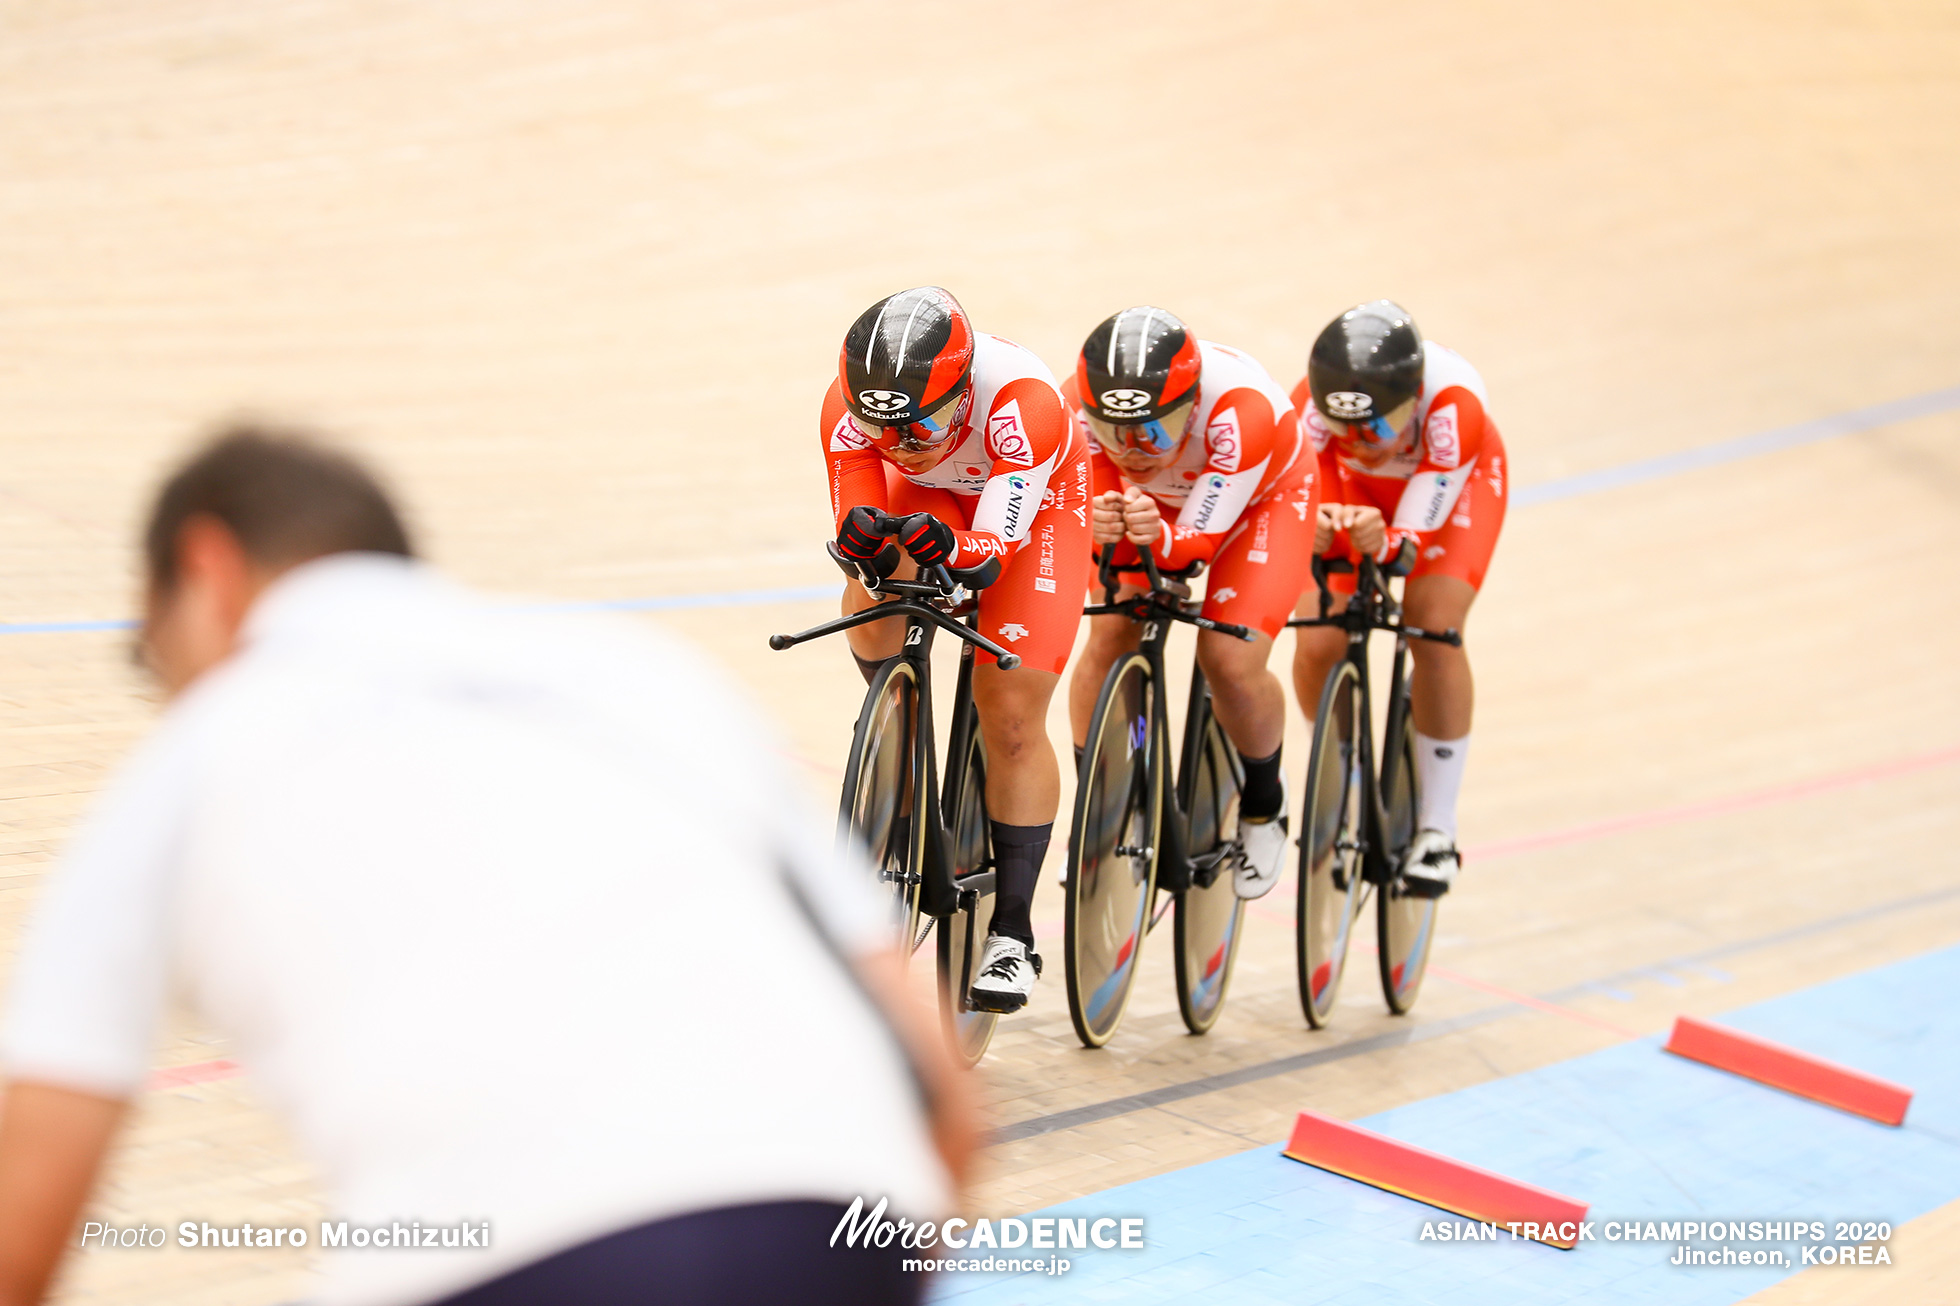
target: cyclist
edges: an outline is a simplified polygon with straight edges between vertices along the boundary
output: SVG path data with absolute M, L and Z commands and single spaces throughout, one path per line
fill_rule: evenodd
M 1276 883 L 1284 862 L 1286 786 L 1280 759 L 1285 723 L 1284 690 L 1267 665 L 1274 642 L 1310 578 L 1317 484 L 1315 459 L 1303 446 L 1293 406 L 1283 389 L 1250 355 L 1195 337 L 1177 317 L 1156 307 L 1138 306 L 1110 317 L 1089 334 L 1064 392 L 1090 442 L 1094 492 L 1094 540 L 1118 549 L 1118 561 L 1140 566 L 1139 549 L 1149 549 L 1160 568 L 1180 569 L 1194 562 L 1210 563 L 1203 615 L 1256 630 L 1251 643 L 1210 631 L 1199 632 L 1197 657 L 1210 685 L 1217 717 L 1245 764 L 1239 824 L 1245 852 L 1235 872 L 1235 891 L 1243 898 L 1259 898 Z M 1114 659 L 1140 642 L 1137 624 L 1125 616 L 1097 616 L 1069 688 L 1071 717 L 1077 749 L 1084 743 L 1102 681 Z M 1126 571 L 1120 598 L 1142 592 L 1143 576 Z
M 1486 573 L 1505 515 L 1505 447 L 1487 412 L 1485 386 L 1479 373 L 1461 355 L 1423 338 L 1406 309 L 1380 299 L 1348 310 L 1324 328 L 1312 347 L 1307 374 L 1292 393 L 1319 454 L 1323 493 L 1314 551 L 1339 557 L 1364 554 L 1408 570 L 1402 611 L 1408 624 L 1427 629 L 1462 628 Z M 1411 641 L 1413 726 L 1418 778 L 1417 834 L 1400 869 L 1411 892 L 1431 897 L 1447 892 L 1461 866 L 1456 844 L 1456 808 L 1471 730 L 1474 685 L 1466 650 L 1428 641 Z M 1312 713 L 1327 674 L 1346 649 L 1341 630 L 1301 629 L 1293 670 L 1299 701 Z M 1330 587 L 1351 596 L 1353 575 L 1334 575 Z
M 961 305 L 944 289 L 923 286 L 881 299 L 858 318 L 844 338 L 839 373 L 824 401 L 821 423 L 839 551 L 885 576 L 943 563 L 979 594 L 980 630 L 1021 656 L 1021 667 L 1006 673 L 980 652 L 972 684 L 987 756 L 986 794 L 997 872 L 995 909 L 971 994 L 976 1005 L 1005 1013 L 1025 1005 L 1038 969 L 1029 909 L 1059 803 L 1060 773 L 1046 725 L 1048 706 L 1074 642 L 1089 570 L 1088 463 L 1082 439 L 1068 418 L 1051 372 L 1030 351 L 997 336 L 976 335 Z M 849 631 L 853 654 L 868 679 L 898 648 L 905 624 L 893 618 Z M 842 610 L 854 614 L 875 600 L 854 578 L 846 586 Z

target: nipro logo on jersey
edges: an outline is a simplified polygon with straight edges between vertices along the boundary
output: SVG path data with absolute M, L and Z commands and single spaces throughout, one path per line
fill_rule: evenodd
M 1227 477 L 1215 472 L 1206 476 L 1201 483 L 1202 496 L 1191 522 L 1192 527 L 1201 532 L 1209 526 L 1211 517 L 1219 502 L 1227 483 Z
M 1440 468 L 1453 469 L 1459 466 L 1461 459 L 1457 405 L 1452 404 L 1432 411 L 1425 428 L 1425 438 L 1430 461 Z

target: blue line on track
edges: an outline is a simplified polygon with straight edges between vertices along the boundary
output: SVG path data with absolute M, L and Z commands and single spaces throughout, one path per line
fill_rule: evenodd
M 1512 495 L 1513 506 L 1524 507 L 1606 491 L 1960 408 L 1960 387 L 1949 388 L 1873 405 L 1824 418 L 1518 489 Z M 835 585 L 643 597 L 630 599 L 571 601 L 540 606 L 543 611 L 659 611 L 746 606 L 819 600 L 836 596 Z M 0 623 L 0 635 L 128 630 L 135 624 L 127 619 Z
M 1194 1301 L 1225 1306 L 1331 1303 L 1407 1306 L 1542 1306 L 1581 1301 L 1597 1306 L 1728 1306 L 1797 1271 L 1804 1243 L 1770 1239 L 1735 1247 L 1784 1253 L 1789 1266 L 1672 1266 L 1678 1241 L 1606 1241 L 1608 1221 L 1822 1221 L 1828 1239 L 1838 1221 L 1904 1222 L 1960 1197 L 1960 1006 L 1945 999 L 1960 986 L 1960 946 L 1784 996 L 1726 1015 L 1722 1022 L 1906 1085 L 1916 1091 L 1904 1128 L 1889 1128 L 1663 1053 L 1653 1037 L 1381 1113 L 1362 1122 L 1378 1132 L 1589 1202 L 1597 1238 L 1564 1252 L 1526 1241 L 1420 1241 L 1423 1225 L 1455 1218 L 1426 1206 L 1284 1158 L 1278 1144 L 1128 1184 L 1038 1213 L 1073 1218 L 1143 1216 L 1147 1246 L 1143 1251 L 1073 1251 L 1068 1275 L 965 1273 L 942 1277 L 934 1300 L 941 1306 L 1004 1306 L 1008 1303 L 1122 1301 L 1128 1306 Z M 1044 1258 L 1063 1253 L 1022 1249 L 991 1254 Z M 1202 1119 L 1202 1099 L 1182 1109 Z
M 840 594 L 840 584 L 829 585 L 659 596 L 613 600 L 567 601 L 537 605 L 535 610 L 561 612 L 588 611 L 660 611 L 761 605 L 834 599 Z
M 1960 387 L 1954 387 L 1890 401 L 1831 416 L 1517 489 L 1512 495 L 1512 506 L 1523 507 L 1601 492 L 1846 435 L 1960 408 Z

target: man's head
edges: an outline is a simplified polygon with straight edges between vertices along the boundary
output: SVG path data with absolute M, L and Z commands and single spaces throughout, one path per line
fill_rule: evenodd
M 251 603 L 276 577 L 301 563 L 341 552 L 372 552 L 411 557 L 414 552 L 396 509 L 374 479 L 353 460 L 293 430 L 247 425 L 224 430 L 166 482 L 159 493 L 143 535 L 146 581 L 141 649 L 144 660 L 173 695 L 232 652 Z

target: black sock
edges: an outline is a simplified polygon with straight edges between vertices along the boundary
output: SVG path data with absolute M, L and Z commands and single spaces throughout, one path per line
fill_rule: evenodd
M 1256 821 L 1263 821 L 1278 815 L 1285 808 L 1286 797 L 1280 774 L 1281 749 L 1276 749 L 1271 756 L 1263 759 L 1252 759 L 1240 754 L 1245 776 L 1241 800 L 1241 816 Z
M 990 820 L 990 830 L 996 864 L 996 888 L 995 905 L 989 932 L 1016 938 L 1032 949 L 1034 943 L 1031 920 L 1031 906 L 1040 868 L 1052 836 L 1053 822 L 1032 826 L 1016 826 Z
M 858 656 L 853 650 L 852 656 L 868 687 L 872 683 L 879 669 L 884 663 L 885 659 L 870 661 Z

